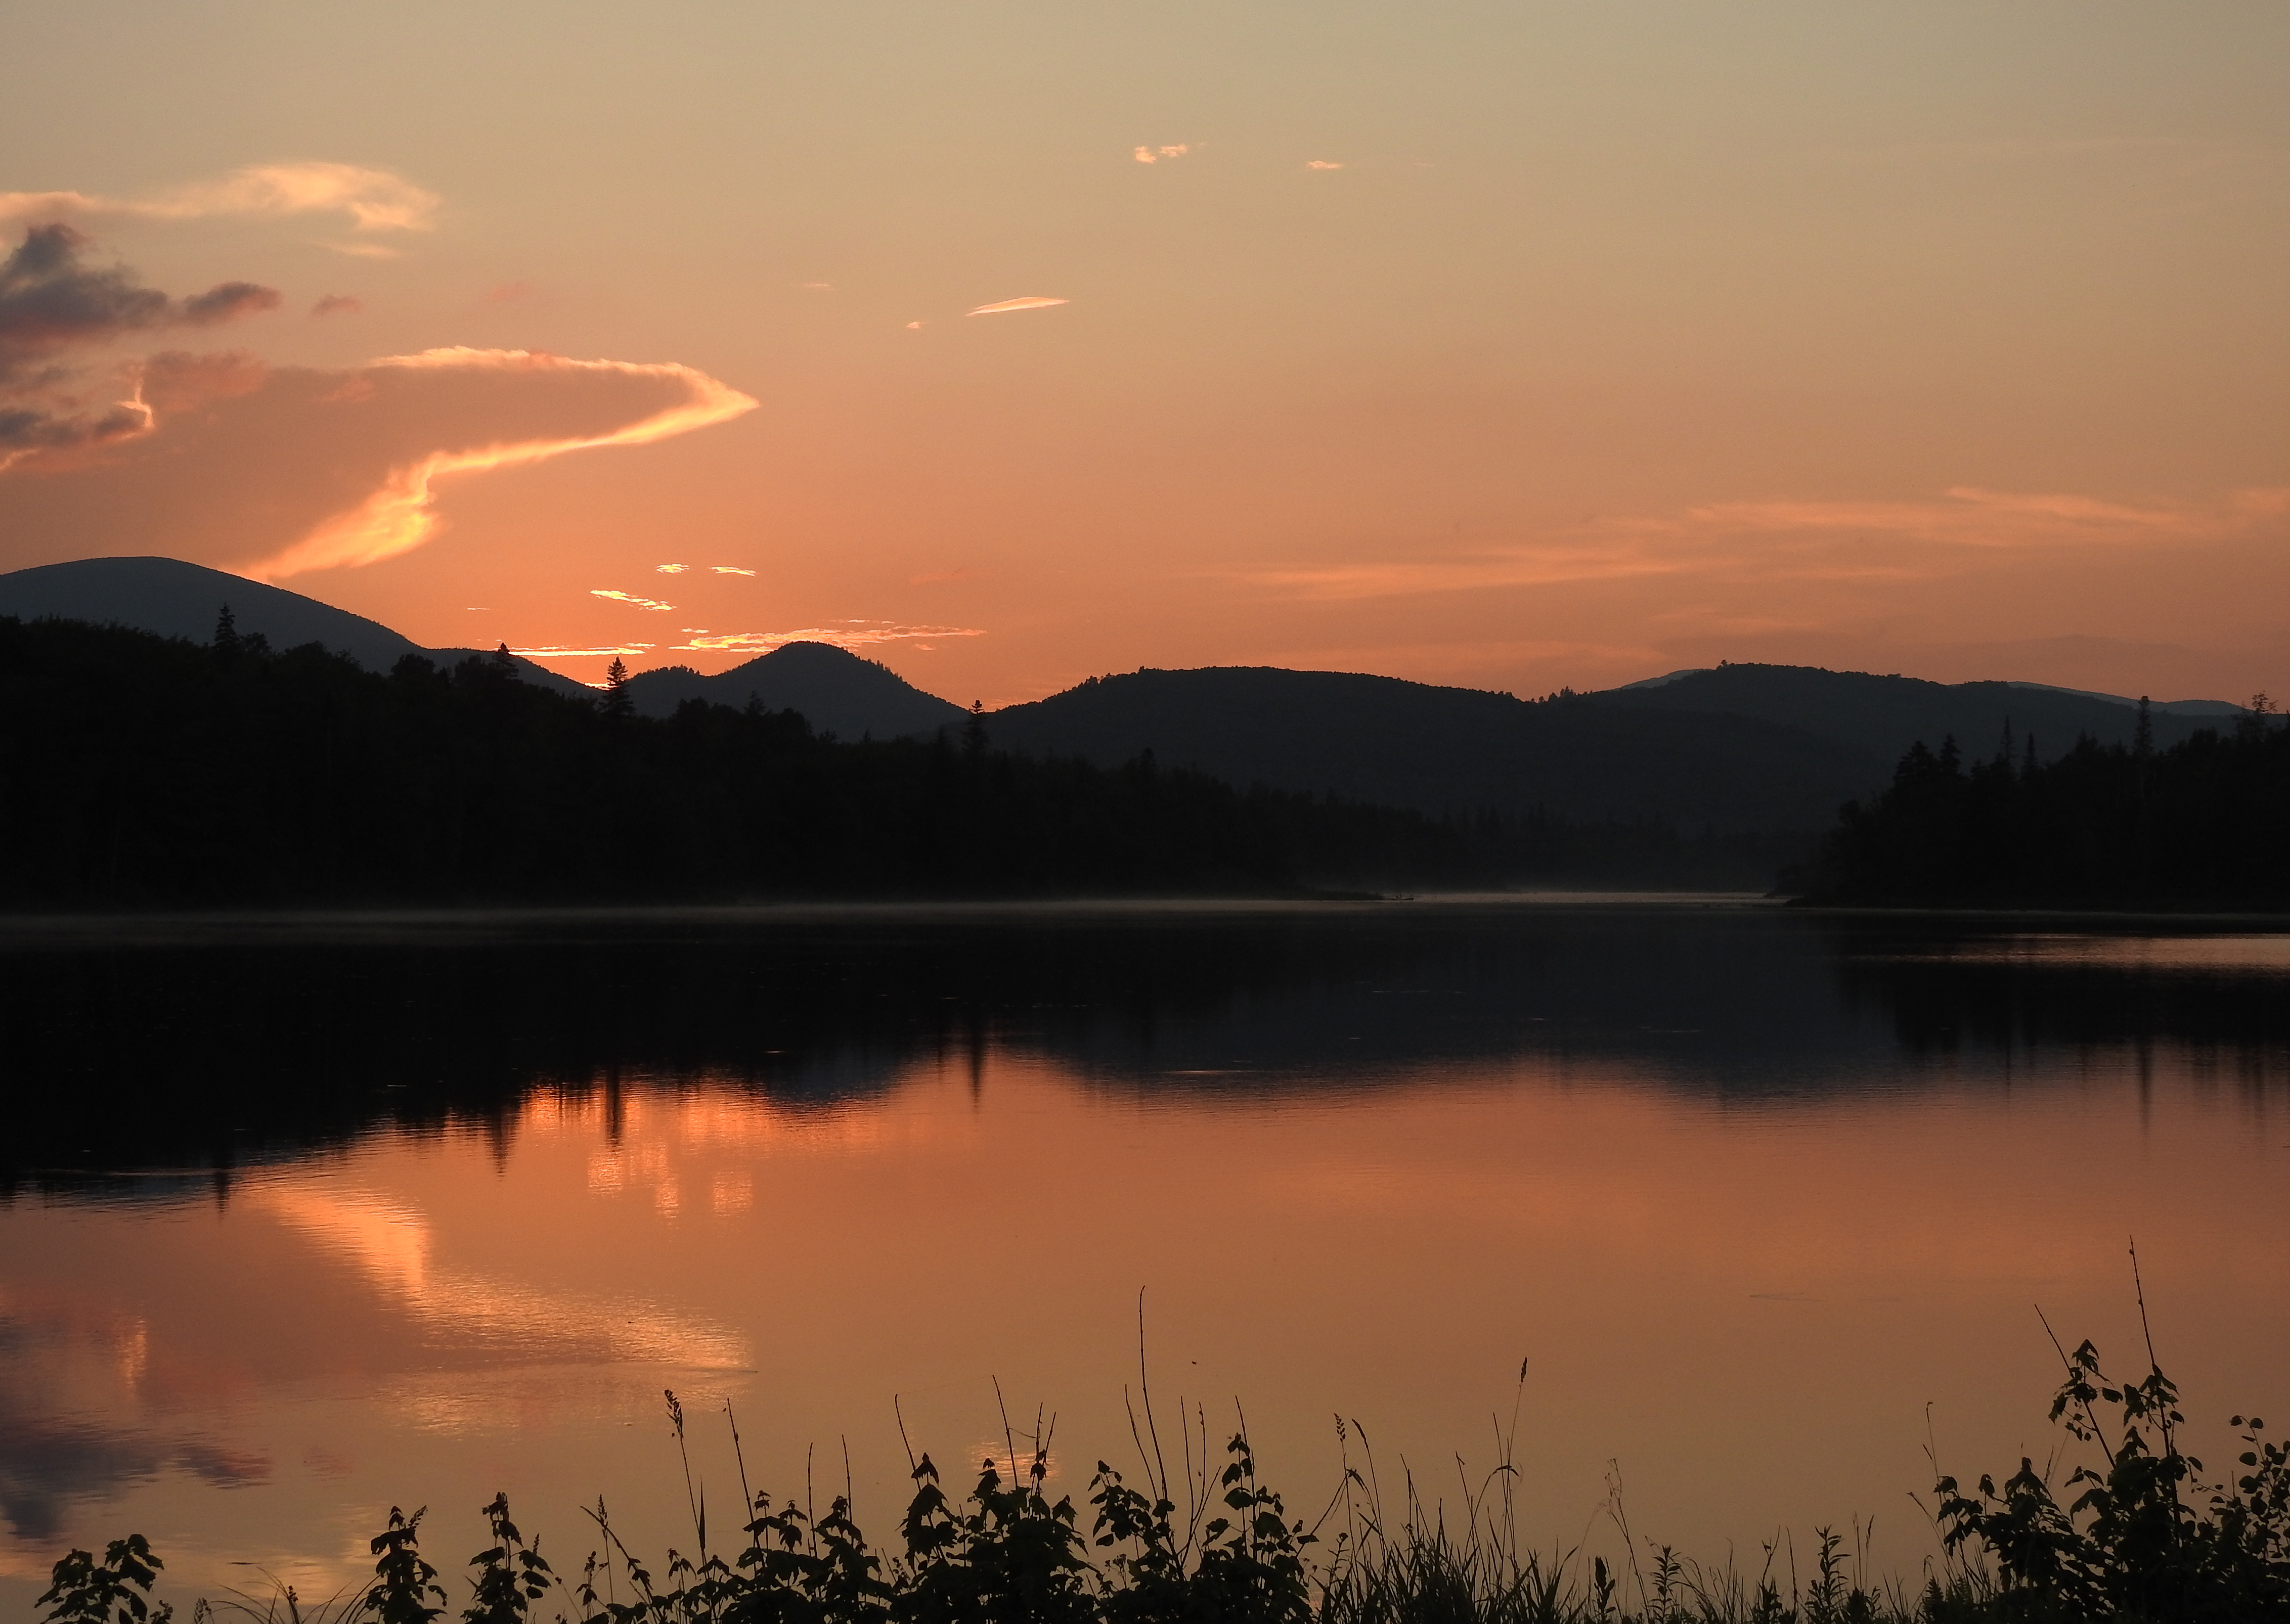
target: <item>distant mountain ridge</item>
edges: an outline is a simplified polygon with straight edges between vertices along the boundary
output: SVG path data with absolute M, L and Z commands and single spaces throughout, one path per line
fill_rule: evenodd
M 639 715 L 666 716 L 688 698 L 741 708 L 752 698 L 769 709 L 794 709 L 803 714 L 815 731 L 847 739 L 929 736 L 942 728 L 961 726 L 968 713 L 960 706 L 915 688 L 887 668 L 829 644 L 789 643 L 725 672 L 708 676 L 686 666 L 661 668 L 641 672 L 629 680 L 626 688 Z
M 119 625 L 205 644 L 212 636 L 220 609 L 227 604 L 241 635 L 259 634 L 281 651 L 313 643 L 350 656 L 369 671 L 386 672 L 406 654 L 419 654 L 446 665 L 482 650 L 425 648 L 380 623 L 296 593 L 212 568 L 162 556 L 124 556 L 79 560 L 0 573 L 0 614 L 28 620 L 45 617 Z M 589 694 L 592 689 L 521 658 L 518 673 L 527 682 L 561 692 Z
M 1912 743 L 1955 740 L 1966 758 L 1993 756 L 2009 731 L 2016 759 L 2032 735 L 2044 759 L 2054 759 L 2083 737 L 2128 744 L 2138 722 L 2134 700 L 2006 682 L 1944 684 L 1910 678 L 1767 665 L 1725 665 L 1612 690 L 1525 702 L 1506 693 L 1429 685 L 1377 676 L 1240 668 L 1141 672 L 1102 678 L 986 718 L 995 745 L 1029 753 L 1074 755 L 1104 765 L 1150 748 L 1168 764 L 1194 767 L 1228 780 L 1447 813 L 1544 812 L 1576 820 L 1654 820 L 1718 831 L 1825 828 L 1843 801 L 1870 796 Z M 2150 718 L 2158 748 L 2241 711 L 2218 701 L 2182 701 Z
M 1745 716 L 1803 730 L 1893 762 L 1919 740 L 1936 750 L 1951 736 L 1966 757 L 1992 757 L 2010 728 L 2016 756 L 2033 735 L 2044 760 L 2055 759 L 2085 735 L 2107 743 L 2130 743 L 2137 724 L 2136 700 L 2026 683 L 1984 681 L 1947 684 L 1910 677 L 1766 664 L 1726 664 L 1576 697 L 1572 702 L 1599 708 Z M 2216 700 L 2181 700 L 2150 707 L 2155 746 L 2165 748 L 2200 729 L 2242 714 L 2240 707 Z
M 1596 709 L 1572 700 L 1524 701 L 1506 693 L 1437 686 L 1377 676 L 1248 667 L 1143 671 L 1094 680 L 1048 699 L 989 714 L 985 727 L 995 747 L 1112 764 L 1150 748 L 1164 764 L 1196 768 L 1239 785 L 1255 784 L 1447 814 L 1546 812 L 1572 819 L 1661 822 L 1721 831 L 1823 828 L 1839 803 L 1881 779 L 1889 763 L 1854 747 L 1758 718 Z
M 1736 666 L 1732 662 L 1721 662 L 1720 667 L 1680 668 L 1661 676 L 1622 684 L 1613 690 L 1594 691 L 1607 694 L 1639 692 L 1669 686 L 1685 679 L 1707 676 L 1722 669 L 1756 669 L 1822 671 L 1831 676 L 1866 676 L 1871 674 L 1832 672 L 1824 668 Z M 2245 707 L 2230 701 L 2209 700 L 2150 700 L 2153 713 L 2228 720 L 2243 713 Z M 2139 701 L 2133 697 L 2014 679 L 1999 684 L 2005 688 L 2075 696 L 2134 709 Z M 1999 684 L 1978 682 L 1961 684 L 1943 684 L 1891 674 L 1879 681 L 1918 683 L 1929 687 L 1987 687 Z
M 1090 680 L 1061 693 L 989 714 L 986 731 L 996 748 L 1115 765 L 1150 750 L 1164 765 L 1196 768 L 1226 780 L 1446 814 L 1500 813 L 1670 824 L 1693 831 L 1814 830 L 1829 827 L 1840 803 L 1875 792 L 1911 743 L 1953 738 L 1966 758 L 1992 757 L 2006 738 L 2052 760 L 2082 737 L 2127 744 L 2137 723 L 2134 700 L 2003 680 L 1958 684 L 1803 667 L 1726 664 L 1541 701 L 1365 674 L 1242 668 L 1151 670 Z M 0 614 L 108 621 L 205 642 L 220 603 L 230 603 L 239 628 L 284 648 L 316 641 L 381 671 L 409 652 L 450 662 L 472 651 L 424 649 L 381 624 L 283 589 L 181 561 L 152 557 L 83 560 L 0 574 Z M 640 672 L 627 685 L 638 714 L 665 717 L 686 699 L 800 711 L 815 730 L 851 740 L 929 736 L 963 724 L 963 708 L 916 688 L 883 666 L 828 644 L 793 643 L 713 676 L 678 666 Z M 2164 748 L 2242 711 L 2221 700 L 2176 700 L 2151 708 L 2154 743 Z M 584 697 L 593 689 L 523 660 L 526 681 Z
M 78 560 L 0 574 L 0 614 L 27 620 L 45 617 L 116 624 L 204 644 L 212 636 L 220 608 L 228 604 L 241 635 L 260 634 L 281 651 L 313 643 L 350 656 L 368 670 L 385 673 L 406 654 L 419 654 L 447 666 L 482 650 L 425 648 L 385 625 L 302 595 L 196 564 L 157 556 Z M 825 644 L 797 642 L 710 677 L 680 666 L 658 668 L 633 677 L 628 688 L 639 714 L 666 716 L 688 697 L 742 708 L 753 696 L 768 709 L 800 711 L 815 731 L 851 739 L 925 735 L 965 719 L 963 708 L 916 689 L 885 667 Z M 523 680 L 564 694 L 592 700 L 596 689 L 515 655 Z

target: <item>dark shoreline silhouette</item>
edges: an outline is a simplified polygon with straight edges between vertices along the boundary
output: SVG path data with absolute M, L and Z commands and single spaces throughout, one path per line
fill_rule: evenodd
M 2253 912 L 2290 907 L 2290 732 L 2259 694 L 2229 730 L 2204 729 L 2158 750 L 2143 701 L 2131 741 L 2107 745 L 2086 737 L 2057 759 L 2043 760 L 2033 740 L 2015 740 L 2007 727 L 1994 756 L 1967 764 L 1953 737 L 1936 752 L 1919 740 L 1902 757 L 1890 786 L 1867 804 L 1846 804 L 1806 888 L 1806 900 L 1830 904 L 1998 906 Z
M 11 766 L 11 792 L 0 803 L 0 909 L 744 900 L 801 897 L 1301 894 L 1314 889 L 1456 887 L 1581 876 L 1648 885 L 1762 884 L 1788 849 L 1754 836 L 1684 836 L 1661 825 L 1576 823 L 1537 814 L 1456 819 L 1223 781 L 1158 764 L 1149 750 L 1114 767 L 996 750 L 981 716 L 931 739 L 846 741 L 819 734 L 796 712 L 687 700 L 665 720 L 637 716 L 623 688 L 594 702 L 527 684 L 505 651 L 444 668 L 410 654 L 382 676 L 313 644 L 279 653 L 224 622 L 211 645 L 68 620 L 0 621 L 0 748 Z

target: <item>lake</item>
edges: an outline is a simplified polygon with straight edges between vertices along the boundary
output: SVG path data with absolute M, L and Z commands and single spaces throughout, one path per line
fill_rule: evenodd
M 2227 1415 L 2290 1396 L 2290 936 L 2229 922 L 1824 916 L 1722 898 L 1516 898 L 1310 903 L 0 923 L 9 1133 L 0 1173 L 0 1608 L 26 1609 L 60 1551 L 140 1530 L 166 1560 L 171 1596 L 293 1583 L 307 1604 L 371 1569 L 365 1543 L 391 1506 L 431 1508 L 424 1548 L 450 1577 L 483 1542 L 478 1508 L 500 1489 L 563 1572 L 595 1543 L 577 1507 L 604 1495 L 634 1545 L 691 1548 L 685 1481 L 662 1393 L 677 1394 L 717 1544 L 741 1520 L 728 1405 L 753 1486 L 824 1503 L 848 1484 L 875 1539 L 892 1538 L 913 1447 L 955 1470 L 1050 1430 L 1054 1489 L 1080 1497 L 1100 1457 L 1134 1474 L 1141 1325 L 1161 1444 L 1219 1450 L 1241 1417 L 1291 1511 L 1317 1516 L 1349 1457 L 1397 1503 L 1459 1505 L 1516 1413 L 1521 1532 L 1541 1545 L 1620 1551 L 1621 1524 L 1708 1559 L 1872 1518 L 1875 1565 L 1913 1573 L 1934 1543 L 1911 1493 L 2054 1449 L 2046 1412 L 2060 1364 L 2038 1316 L 2134 1373 L 2143 1360 L 2128 1247 L 2134 1237 L 2159 1359 L 2182 1385 L 2201 1453 L 2224 1463 Z

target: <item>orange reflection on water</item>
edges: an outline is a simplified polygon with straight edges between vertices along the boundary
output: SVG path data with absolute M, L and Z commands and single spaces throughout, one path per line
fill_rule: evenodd
M 834 1106 L 788 1103 L 739 1078 L 693 1076 L 541 1090 L 500 1124 L 425 1137 L 379 1132 L 340 1155 L 250 1177 L 225 1201 L 139 1209 L 28 1205 L 9 1213 L 4 1313 L 37 1333 L 12 1373 L 38 1414 L 88 1417 L 135 1456 L 113 1481 L 61 1497 L 59 1523 L 10 1545 L 12 1568 L 134 1525 L 155 1534 L 179 1583 L 205 1584 L 252 1552 L 351 1574 L 361 1531 L 390 1504 L 432 1503 L 447 1550 L 497 1488 L 559 1544 L 582 1536 L 570 1507 L 602 1489 L 650 1548 L 683 1538 L 679 1463 L 660 1413 L 663 1388 L 685 1400 L 694 1467 L 721 1508 L 737 1477 L 720 1412 L 733 1404 L 757 1485 L 840 1491 L 845 1443 L 862 1517 L 888 1528 L 907 1473 L 893 1396 L 914 1444 L 949 1467 L 1003 1432 L 997 1380 L 1021 1433 L 1046 1403 L 1062 1455 L 1131 1464 L 1123 1385 L 1134 1380 L 1137 1292 L 1145 1291 L 1157 1400 L 1197 1402 L 1217 1442 L 1243 1399 L 1265 1469 L 1301 1505 L 1336 1482 L 1335 1413 L 1365 1421 L 1391 1485 L 1404 1458 L 1431 1500 L 1488 1465 L 1488 1423 L 1528 1356 L 1522 1457 L 1527 1537 L 1613 1545 L 1598 1510 L 1619 1461 L 1637 1527 L 1701 1553 L 1875 1512 L 1892 1542 L 1879 1556 L 1911 1568 L 1926 1544 L 1905 1495 L 1926 1485 L 1926 1403 L 1948 1470 L 1985 1470 L 2045 1449 L 2053 1360 L 2029 1309 L 2126 1353 L 2134 1333 L 2123 1237 L 2137 1235 L 2167 1364 L 2193 1400 L 2198 1430 L 2279 1391 L 2275 1349 L 2290 1343 L 2290 1135 L 2264 1088 L 2216 1087 L 2191 1058 L 2160 1051 L 2144 1088 L 2129 1058 L 2109 1050 L 1897 1076 L 1880 1087 L 1744 1104 L 1617 1062 L 1550 1056 L 1389 1069 L 1334 1089 L 1084 1076 L 990 1042 L 972 1065 L 917 1064 Z M 226 1459 L 262 1463 L 232 1496 L 212 1494 Z
M 2290 970 L 2290 934 L 2257 932 L 2175 935 L 2112 935 L 2065 931 L 2001 936 L 1957 943 L 1925 956 L 1965 964 L 2046 964 L 2166 971 L 2246 972 L 2280 974 Z

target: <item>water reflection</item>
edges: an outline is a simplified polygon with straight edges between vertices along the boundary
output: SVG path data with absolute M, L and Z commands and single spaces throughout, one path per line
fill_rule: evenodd
M 63 1540 L 151 1532 L 186 1584 L 255 1559 L 322 1592 L 356 1569 L 372 1515 L 393 1502 L 470 1509 L 505 1487 L 567 1540 L 573 1499 L 667 1487 L 659 1393 L 673 1386 L 696 1417 L 736 1401 L 752 1461 L 783 1485 L 812 1445 L 847 1436 L 863 1506 L 886 1524 L 904 1459 L 887 1407 L 895 1392 L 921 1444 L 954 1458 L 998 1430 L 991 1384 L 1060 1406 L 1077 1451 L 1117 1447 L 1136 1289 L 1147 1287 L 1169 1386 L 1221 1405 L 1237 1394 L 1298 1494 L 1333 1478 L 1326 1414 L 1341 1408 L 1419 1462 L 1470 1446 L 1523 1352 L 1533 1355 L 1532 1508 L 1541 1533 L 1582 1538 L 1612 1458 L 1629 1463 L 1639 1522 L 1696 1546 L 1889 1508 L 1922 1479 L 1925 1401 L 1976 1470 L 2038 1441 L 2048 1352 L 2022 1324 L 2030 1299 L 2102 1335 L 2123 1318 L 2121 1236 L 2135 1230 L 2169 1318 L 2174 1373 L 2224 1405 L 2262 1400 L 2290 1316 L 2280 938 L 2073 934 L 1812 920 L 1767 910 L 1423 908 L 1177 914 L 591 923 L 519 939 L 19 948 L 5 964 L 13 1204 L 0 1214 L 0 1572 L 29 1583 Z M 666 1494 L 630 1515 L 648 1538 L 676 1539 Z M 698 1429 L 713 1482 L 734 1480 L 718 1436 Z
M 1772 911 L 1417 907 L 1189 916 L 1167 911 L 757 920 L 630 916 L 509 935 L 406 926 L 331 945 L 229 939 L 194 946 L 0 940 L 0 1020 L 6 1022 L 13 1132 L 0 1151 L 0 1178 L 47 1186 L 86 1173 L 120 1199 L 173 1196 L 180 1184 L 122 1172 L 255 1165 L 384 1124 L 431 1132 L 449 1119 L 497 1122 L 537 1082 L 595 1082 L 611 1110 L 621 1085 L 643 1078 L 709 1079 L 789 1101 L 864 1098 L 917 1058 L 1021 1048 L 1106 1084 L 1167 1092 L 1390 1087 L 1437 1063 L 1481 1063 L 1526 1054 L 1606 1054 L 1679 1089 L 1751 1097 L 1916 1082 L 1900 1068 L 1963 1049 L 2160 1042 L 2195 1045 L 2246 1074 L 2278 1076 L 2290 1022 L 2274 980 L 2290 962 L 2280 935 L 2047 932 L 1807 920 Z

